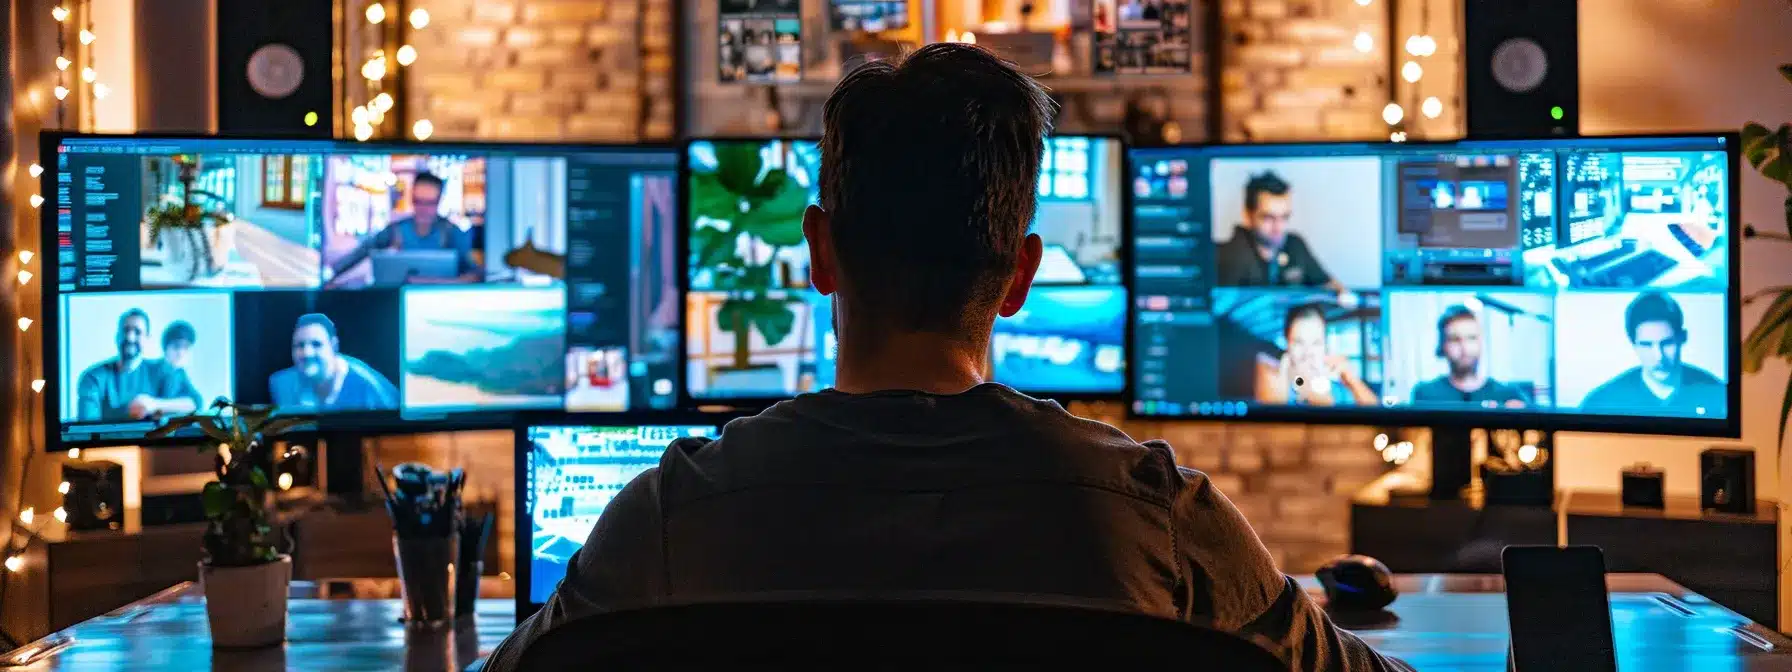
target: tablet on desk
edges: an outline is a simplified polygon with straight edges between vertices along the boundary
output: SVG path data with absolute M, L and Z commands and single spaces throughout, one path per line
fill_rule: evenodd
M 683 437 L 718 437 L 716 420 L 696 417 L 654 418 L 652 424 L 601 422 L 597 424 L 530 424 L 519 428 L 517 438 L 519 484 L 516 490 L 518 556 L 527 553 L 527 559 L 517 563 L 517 621 L 525 619 L 544 605 L 565 575 L 572 555 L 582 547 L 609 502 L 639 474 L 658 465 L 670 442 Z
M 1597 546 L 1507 546 L 1502 553 L 1511 639 L 1510 668 L 1516 672 L 1531 672 L 1543 670 L 1574 670 L 1578 672 L 1617 672 L 1616 652 L 1603 554 Z

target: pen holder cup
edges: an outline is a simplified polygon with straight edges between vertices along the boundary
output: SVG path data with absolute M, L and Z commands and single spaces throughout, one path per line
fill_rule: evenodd
M 404 538 L 394 535 L 394 548 L 401 588 L 405 622 L 412 626 L 442 625 L 453 621 L 455 617 L 457 583 L 455 575 L 459 548 L 458 534 L 442 537 Z

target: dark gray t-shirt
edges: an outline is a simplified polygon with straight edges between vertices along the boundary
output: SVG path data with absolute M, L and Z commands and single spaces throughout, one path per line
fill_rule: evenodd
M 1045 596 L 1171 617 L 1278 643 L 1300 669 L 1324 671 L 1402 670 L 1347 632 L 1337 629 L 1293 580 L 1281 573 L 1238 510 L 1200 472 L 1176 467 L 1170 447 L 1159 440 L 1139 444 L 1111 426 L 1073 416 L 1053 402 L 1036 400 L 997 384 L 985 384 L 952 396 L 900 391 L 853 395 L 830 390 L 782 402 L 756 416 L 730 422 L 718 440 L 681 439 L 611 501 L 549 602 L 497 648 L 485 670 L 513 670 L 530 642 L 561 624 L 598 612 L 678 600 L 800 593 L 966 594 L 993 597 Z

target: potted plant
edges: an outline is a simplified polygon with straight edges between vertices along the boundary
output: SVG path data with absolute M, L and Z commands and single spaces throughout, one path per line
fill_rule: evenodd
M 150 434 L 151 439 L 165 437 L 190 426 L 201 430 L 209 441 L 201 450 L 216 450 L 215 480 L 204 485 L 202 499 L 207 525 L 203 536 L 204 558 L 198 566 L 214 648 L 248 648 L 277 645 L 285 639 L 286 603 L 292 568 L 283 531 L 275 525 L 271 515 L 274 488 L 269 477 L 277 461 L 271 446 L 271 438 L 311 420 L 297 417 L 276 417 L 272 406 L 239 405 L 219 399 L 210 413 L 174 418 Z
M 1792 189 L 1792 124 L 1780 123 L 1775 130 L 1764 124 L 1750 121 L 1741 131 L 1742 152 L 1745 158 L 1762 176 L 1788 189 L 1785 202 L 1785 232 L 1760 231 L 1751 226 L 1745 228 L 1744 235 L 1748 238 L 1773 240 L 1783 243 L 1792 242 Z M 1764 300 L 1772 300 L 1763 314 L 1743 342 L 1743 368 L 1746 373 L 1759 373 L 1765 360 L 1771 358 L 1792 361 L 1792 285 L 1778 285 L 1754 292 L 1744 298 L 1744 305 Z M 1792 414 L 1792 379 L 1789 379 L 1778 423 L 1779 430 L 1776 454 L 1782 454 L 1788 416 Z M 1783 64 L 1777 69 L 1788 82 L 1792 82 L 1792 64 Z
M 753 388 L 762 369 L 776 369 L 776 365 L 756 366 L 750 361 L 752 331 L 757 330 L 767 344 L 780 343 L 792 333 L 796 316 L 790 305 L 803 300 L 776 290 L 788 289 L 798 281 L 778 266 L 780 250 L 803 244 L 802 216 L 810 201 L 810 189 L 790 174 L 793 167 L 812 177 L 818 173 L 819 153 L 806 147 L 801 152 L 793 142 L 773 141 L 770 162 L 758 143 L 736 142 L 715 143 L 715 170 L 695 170 L 691 177 L 691 215 L 694 221 L 709 220 L 711 225 L 694 227 L 691 236 L 692 269 L 710 274 L 711 288 L 727 294 L 717 313 L 718 328 L 734 335 L 733 362 L 717 376 L 734 378 Z
M 202 205 L 201 200 L 218 203 L 225 202 L 221 196 L 195 187 L 201 169 L 198 156 L 182 154 L 170 158 L 175 170 L 175 179 L 179 184 L 179 196 L 164 194 L 161 202 L 150 207 L 144 216 L 151 245 L 161 246 L 166 242 L 169 266 L 186 266 L 187 280 L 211 277 L 222 271 L 224 253 L 230 246 L 227 228 L 234 220 L 227 210 L 209 208 Z M 151 164 L 160 182 L 161 162 Z

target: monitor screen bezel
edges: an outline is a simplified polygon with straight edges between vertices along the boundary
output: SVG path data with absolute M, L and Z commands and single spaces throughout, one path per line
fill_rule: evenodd
M 1125 279 L 1136 294 L 1127 306 L 1127 383 L 1126 418 L 1139 421 L 1195 420 L 1229 422 L 1299 423 L 1340 425 L 1419 426 L 1454 429 L 1499 428 L 1740 438 L 1742 367 L 1739 343 L 1744 334 L 1741 323 L 1741 151 L 1739 134 L 1732 131 L 1691 131 L 1685 132 L 1583 136 L 1468 138 L 1400 143 L 1351 141 L 1231 144 L 1203 143 L 1127 148 L 1125 160 L 1127 175 L 1131 175 L 1139 155 L 1178 151 L 1214 152 L 1208 156 L 1273 154 L 1303 147 L 1323 148 L 1328 153 L 1359 146 L 1366 154 L 1383 148 L 1509 146 L 1533 143 L 1690 139 L 1719 141 L 1726 154 L 1728 178 L 1729 241 L 1726 298 L 1727 326 L 1726 417 L 1719 419 L 1675 418 L 1628 415 L 1605 415 L 1576 412 L 1524 412 L 1464 410 L 1330 409 L 1249 405 L 1246 414 L 1229 416 L 1149 414 L 1138 411 L 1136 389 L 1139 354 L 1133 343 L 1139 310 L 1134 276 Z M 1134 215 L 1129 199 L 1127 220 Z
M 544 605 L 532 601 L 532 573 L 529 555 L 533 548 L 533 529 L 526 499 L 526 488 L 529 453 L 532 448 L 530 430 L 539 427 L 611 426 L 715 426 L 718 439 L 728 422 L 749 414 L 734 412 L 708 412 L 686 409 L 673 410 L 653 410 L 612 413 L 573 413 L 534 411 L 516 414 L 513 424 L 513 509 L 515 549 L 514 594 L 517 622 L 521 623 Z
M 679 175 L 684 184 L 680 184 L 678 207 L 679 232 L 676 249 L 680 292 L 685 302 L 679 316 L 679 357 L 682 363 L 678 405 L 682 408 L 740 409 L 763 408 L 793 398 L 796 394 L 768 397 L 714 397 L 693 395 L 690 386 L 689 357 L 690 235 L 690 146 L 702 142 L 821 142 L 821 136 L 806 135 L 746 136 L 738 135 L 691 136 L 682 142 L 679 154 Z M 1120 151 L 1119 172 L 1119 245 L 1116 252 L 1119 260 L 1121 277 L 1120 287 L 1128 307 L 1132 302 L 1131 192 L 1126 187 L 1127 156 L 1131 148 L 1120 133 L 1065 133 L 1052 136 L 1077 137 L 1107 140 L 1116 143 Z M 1129 368 L 1119 389 L 1108 391 L 1073 391 L 1013 388 L 1030 396 L 1062 402 L 1113 402 L 1128 399 L 1131 386 Z M 1131 326 L 1129 313 L 1122 335 L 1123 358 L 1130 367 Z M 993 361 L 986 381 L 1007 384 L 994 378 Z
M 46 166 L 38 178 L 40 192 L 47 199 L 38 212 L 40 239 L 39 263 L 47 267 L 55 258 L 47 248 L 57 237 L 55 200 L 57 173 L 51 159 L 66 140 L 127 141 L 133 140 L 315 142 L 370 151 L 412 151 L 420 153 L 489 150 L 493 148 L 524 148 L 531 151 L 578 150 L 613 151 L 619 149 L 678 153 L 680 144 L 672 142 L 612 143 L 503 141 L 415 141 L 382 139 L 360 142 L 346 139 L 292 134 L 101 133 L 46 131 L 39 133 L 39 163 Z M 41 318 L 35 325 L 42 341 L 40 352 L 43 388 L 40 394 L 41 409 L 33 415 L 44 424 L 45 452 L 61 452 L 71 448 L 192 446 L 208 442 L 199 436 L 99 438 L 86 440 L 64 440 L 61 429 L 62 376 L 60 357 L 61 320 L 59 283 L 45 271 L 38 284 Z M 379 436 L 427 432 L 488 430 L 510 428 L 518 414 L 553 411 L 545 408 L 443 413 L 420 411 L 407 414 L 402 408 L 391 411 L 369 411 L 332 414 L 292 414 L 316 421 L 307 429 L 282 435 L 296 440 L 333 435 Z M 682 368 L 682 352 L 676 355 Z

